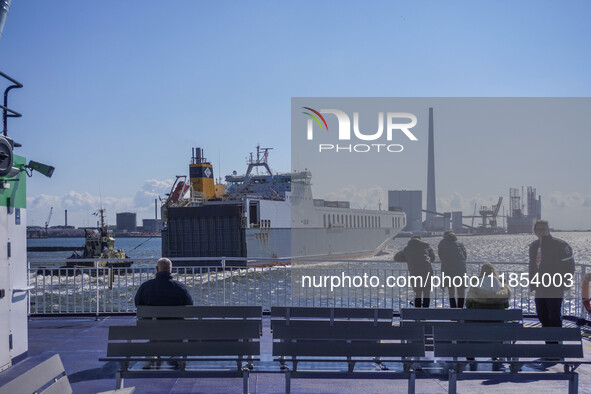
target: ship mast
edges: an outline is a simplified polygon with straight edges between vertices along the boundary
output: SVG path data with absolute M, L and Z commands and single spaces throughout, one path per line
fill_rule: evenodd
M 105 208 L 101 208 L 97 210 L 97 214 L 99 215 L 100 221 L 100 229 L 101 233 L 104 231 L 105 227 L 104 216 Z
M 264 167 L 269 175 L 273 175 L 271 170 L 267 163 L 267 159 L 269 154 L 269 150 L 271 150 L 274 148 L 261 148 L 260 145 L 257 145 L 257 155 L 256 162 L 253 158 L 253 153 L 250 153 L 250 159 L 248 164 L 248 168 L 245 176 L 250 176 L 251 172 L 254 167 Z

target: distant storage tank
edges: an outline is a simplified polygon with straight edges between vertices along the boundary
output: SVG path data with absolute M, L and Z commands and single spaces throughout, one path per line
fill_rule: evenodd
M 203 156 L 203 152 L 201 148 L 193 148 L 191 162 L 189 169 L 189 174 L 191 185 L 194 191 L 203 193 L 207 199 L 209 199 L 215 196 L 215 188 L 213 174 L 213 167 Z

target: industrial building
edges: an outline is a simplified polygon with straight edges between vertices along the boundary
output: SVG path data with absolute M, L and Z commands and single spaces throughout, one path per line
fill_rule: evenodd
M 422 191 L 418 190 L 396 190 L 392 191 L 388 191 L 388 209 L 391 211 L 402 210 L 406 215 L 407 224 L 403 231 L 417 232 L 422 230 Z
M 142 226 L 137 229 L 141 232 L 150 233 L 160 233 L 162 229 L 162 220 L 160 219 L 142 219 Z
M 123 212 L 116 214 L 116 224 L 117 232 L 137 232 L 137 216 L 135 212 Z

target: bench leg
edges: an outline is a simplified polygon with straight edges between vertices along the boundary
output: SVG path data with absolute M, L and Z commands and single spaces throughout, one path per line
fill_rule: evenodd
M 577 394 L 578 392 L 578 373 L 574 372 L 572 372 L 572 374 L 569 380 L 569 389 L 568 393 L 571 394 Z
M 285 380 L 286 378 L 285 385 L 285 392 L 286 394 L 290 394 L 291 390 L 291 372 L 288 368 L 285 373 Z
M 408 386 L 408 394 L 415 394 L 415 388 L 416 374 L 414 370 L 412 371 L 411 371 L 409 375 Z
M 250 370 L 247 368 L 243 368 L 243 394 L 248 394 L 249 392 L 249 376 Z
M 449 370 L 449 383 L 448 392 L 451 394 L 456 394 L 457 390 L 457 386 L 456 388 L 457 382 L 457 373 L 456 371 L 452 369 L 453 370 Z
M 123 389 L 124 387 L 124 380 L 122 377 L 122 371 L 120 370 L 119 369 L 116 373 L 116 389 Z

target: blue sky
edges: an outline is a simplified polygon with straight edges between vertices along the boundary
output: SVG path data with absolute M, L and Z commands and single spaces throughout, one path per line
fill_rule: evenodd
M 52 224 L 63 224 L 63 209 L 68 208 L 71 225 L 93 224 L 92 211 L 98 207 L 99 197 L 108 210 L 108 220 L 114 224 L 115 211 L 137 211 L 139 217 L 153 217 L 153 198 L 164 194 L 173 176 L 186 174 L 192 146 L 203 147 L 217 174 L 245 171 L 245 158 L 257 143 L 274 147 L 270 159 L 273 170 L 287 171 L 290 166 L 290 97 L 588 97 L 591 89 L 591 52 L 589 48 L 591 3 L 584 1 L 555 2 L 533 1 L 445 1 L 302 1 L 298 2 L 112 1 L 91 2 L 14 0 L 0 42 L 0 69 L 23 83 L 26 87 L 11 94 L 10 105 L 25 115 L 9 122 L 9 135 L 24 145 L 16 153 L 57 167 L 53 179 L 34 176 L 28 184 L 28 224 L 42 225 L 52 205 L 55 211 Z M 581 218 L 590 211 L 583 205 L 591 193 L 588 157 L 577 157 L 565 177 L 570 181 L 556 189 L 537 187 L 546 203 L 553 194 L 556 205 Z M 473 185 L 473 192 L 461 192 L 467 202 L 479 194 L 484 199 L 507 194 L 508 186 L 535 185 L 526 171 L 521 184 L 505 184 L 503 174 L 516 170 L 505 160 L 499 160 L 495 190 L 490 190 L 491 179 Z M 591 228 L 591 224 L 580 219 L 561 222 L 563 228 Z M 438 198 L 454 199 L 456 189 L 438 185 Z M 581 132 L 578 145 L 589 145 L 589 134 Z M 475 135 L 475 145 L 490 143 L 488 139 Z M 500 159 L 504 141 L 495 141 Z M 416 174 L 425 183 L 425 173 Z M 563 160 L 573 159 L 567 152 Z

